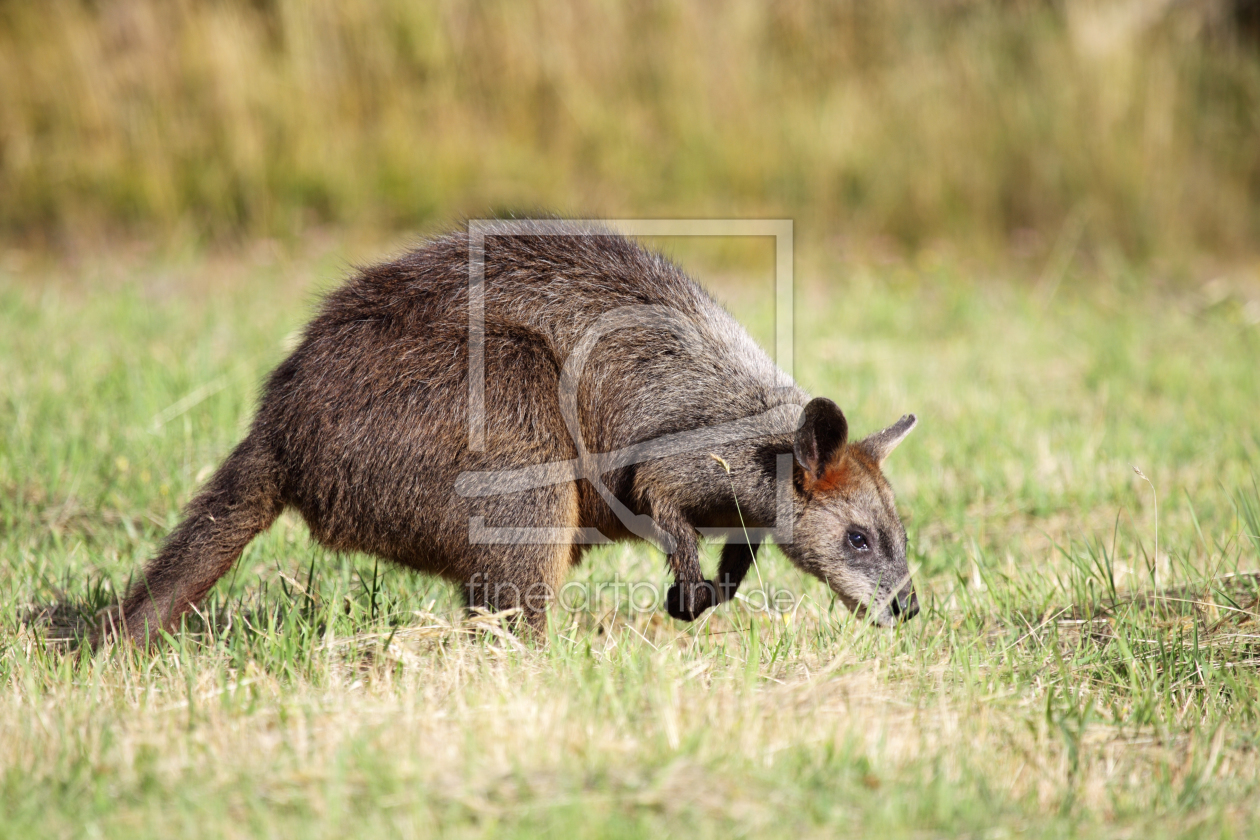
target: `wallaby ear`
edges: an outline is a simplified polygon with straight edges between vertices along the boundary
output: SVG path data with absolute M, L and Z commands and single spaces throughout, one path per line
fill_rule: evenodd
M 886 458 L 917 424 L 917 419 L 915 415 L 909 414 L 904 416 L 895 423 L 881 431 L 872 434 L 862 440 L 860 444 L 874 459 L 878 463 L 882 463 Z
M 846 419 L 838 406 L 830 399 L 819 397 L 812 400 L 805 406 L 794 444 L 794 452 L 797 462 L 816 479 L 820 477 L 827 462 L 846 442 L 848 429 Z

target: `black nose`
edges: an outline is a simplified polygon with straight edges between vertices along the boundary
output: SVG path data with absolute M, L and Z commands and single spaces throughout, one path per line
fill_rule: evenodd
M 915 617 L 919 612 L 919 606 L 916 594 L 912 586 L 906 586 L 889 604 L 893 616 L 901 621 L 907 621 Z

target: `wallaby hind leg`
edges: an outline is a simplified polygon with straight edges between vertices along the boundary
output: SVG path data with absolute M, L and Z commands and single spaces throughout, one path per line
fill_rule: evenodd
M 479 557 L 464 587 L 464 596 L 469 607 L 486 609 L 495 612 L 519 608 L 521 621 L 536 638 L 545 638 L 548 607 L 557 599 L 574 557 L 573 537 L 577 526 L 577 491 L 572 485 L 530 493 L 530 505 L 505 505 L 500 515 L 487 517 L 491 522 L 503 521 L 502 525 L 490 532 L 490 537 L 503 543 L 470 546 Z M 509 512 L 516 513 L 515 522 L 502 515 Z
M 111 637 L 124 635 L 139 643 L 152 643 L 159 629 L 172 629 L 179 621 L 233 565 L 247 545 L 256 535 L 270 526 L 283 509 L 275 459 L 252 435 L 238 446 L 203 489 L 188 505 L 183 521 L 169 537 L 156 557 L 146 566 L 138 580 L 134 581 L 122 604 L 121 615 L 111 615 L 95 640 L 96 644 Z
M 520 624 L 537 638 L 545 638 L 548 607 L 556 600 L 564 581 L 571 554 L 570 545 L 532 545 L 528 546 L 495 546 L 505 550 L 491 569 L 474 573 L 465 585 L 465 599 L 469 607 L 496 612 L 519 609 Z M 510 564 L 511 571 L 502 567 L 503 563 Z

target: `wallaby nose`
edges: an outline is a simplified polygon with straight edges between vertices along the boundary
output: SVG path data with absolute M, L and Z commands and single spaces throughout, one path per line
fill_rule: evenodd
M 889 604 L 893 616 L 900 621 L 907 621 L 915 617 L 919 612 L 919 606 L 916 593 L 912 585 L 909 585 L 899 593 Z

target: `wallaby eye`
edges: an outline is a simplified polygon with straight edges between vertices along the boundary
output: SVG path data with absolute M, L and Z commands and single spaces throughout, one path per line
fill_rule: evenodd
M 860 551 L 868 550 L 869 546 L 867 539 L 863 534 L 857 531 L 850 531 L 847 536 L 849 542 L 852 547 Z

